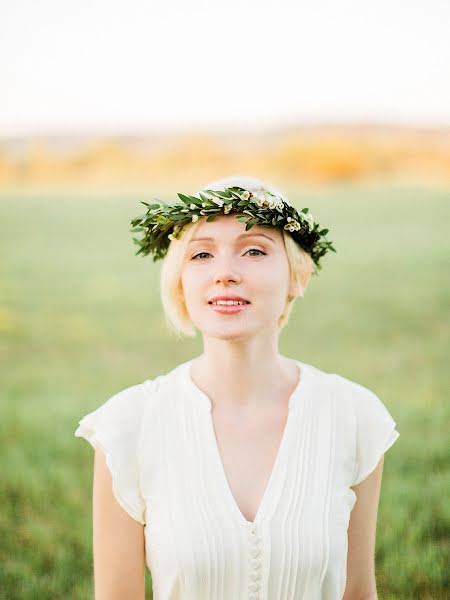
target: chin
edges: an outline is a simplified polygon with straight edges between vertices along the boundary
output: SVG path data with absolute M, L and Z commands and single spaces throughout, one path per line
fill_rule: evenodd
M 248 338 L 259 333 L 264 328 L 264 324 L 246 323 L 230 323 L 214 324 L 203 321 L 199 327 L 199 323 L 195 325 L 200 332 L 207 337 L 225 340 L 239 340 Z

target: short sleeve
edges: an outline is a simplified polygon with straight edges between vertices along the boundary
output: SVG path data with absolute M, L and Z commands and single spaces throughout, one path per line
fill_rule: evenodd
M 136 384 L 117 393 L 95 410 L 82 418 L 75 432 L 75 437 L 83 437 L 90 443 L 93 448 L 100 448 L 104 453 L 107 465 L 111 473 L 113 493 L 117 501 L 128 514 L 140 523 L 145 524 L 145 503 L 140 490 L 140 474 L 138 453 L 140 434 L 140 427 L 144 407 L 145 393 L 144 384 Z
M 356 421 L 356 448 L 355 467 L 352 485 L 356 485 L 368 477 L 376 467 L 383 455 L 394 443 L 400 435 L 396 428 L 396 422 L 377 395 L 366 387 L 354 383 L 355 392 L 353 396 Z

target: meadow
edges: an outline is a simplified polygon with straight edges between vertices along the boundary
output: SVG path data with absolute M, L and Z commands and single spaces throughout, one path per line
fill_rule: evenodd
M 93 597 L 91 500 L 93 450 L 86 441 L 73 437 L 79 419 L 121 389 L 163 373 L 203 351 L 199 334 L 180 343 L 166 328 L 159 298 L 159 265 L 148 257 L 136 256 L 128 221 L 143 212 L 139 200 L 151 197 L 133 194 L 53 194 L 4 194 L 0 196 L 0 358 L 1 387 L 0 428 L 2 459 L 0 530 L 0 600 L 85 600 Z M 340 185 L 289 190 L 289 198 L 298 207 L 309 207 L 322 226 L 327 227 L 337 252 L 325 255 L 320 276 L 313 277 L 303 299 L 298 299 L 288 326 L 280 334 L 280 352 L 359 382 L 376 392 L 396 420 L 400 438 L 386 454 L 376 539 L 376 569 L 379 600 L 443 600 L 450 595 L 449 573 L 446 558 L 450 534 L 448 425 L 450 413 L 448 398 L 449 282 L 448 224 L 450 215 L 449 189 L 414 185 Z M 151 576 L 146 572 L 147 597 L 151 599 Z

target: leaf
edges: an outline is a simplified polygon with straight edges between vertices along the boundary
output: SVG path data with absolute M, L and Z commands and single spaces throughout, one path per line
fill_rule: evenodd
M 186 204 L 191 204 L 191 202 L 190 197 L 187 196 L 181 193 L 177 193 L 178 197 Z
M 299 212 L 306 213 L 309 211 L 309 208 L 304 208 Z
M 136 226 L 131 229 L 130 228 L 130 232 L 134 232 L 143 231 L 144 229 L 144 228 L 140 226 Z
M 224 196 L 219 192 L 212 190 L 207 189 L 206 192 L 211 194 L 212 195 L 221 199 L 226 198 L 228 197 L 226 196 Z
M 253 226 L 254 225 L 249 223 L 251 222 L 247 222 L 246 227 L 245 231 L 246 229 L 246 231 L 252 228 Z
M 324 234 L 328 233 L 329 229 L 324 229 L 320 231 L 320 235 L 326 235 Z

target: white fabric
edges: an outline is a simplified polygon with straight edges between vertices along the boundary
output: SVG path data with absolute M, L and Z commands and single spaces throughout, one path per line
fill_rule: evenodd
M 378 397 L 368 389 L 339 375 L 324 372 L 313 366 L 297 361 L 301 374 L 300 382 L 290 399 L 288 419 L 270 479 L 253 523 L 242 515 L 229 488 L 216 441 L 209 398 L 194 384 L 190 376 L 191 361 L 186 361 L 165 374 L 122 390 L 81 420 L 75 435 L 104 450 L 112 476 L 114 497 L 132 517 L 145 525 L 144 529 L 147 565 L 152 575 L 154 600 L 341 600 L 345 589 L 347 557 L 347 529 L 356 494 L 350 487 L 365 479 L 400 434 L 395 430 L 396 423 Z

